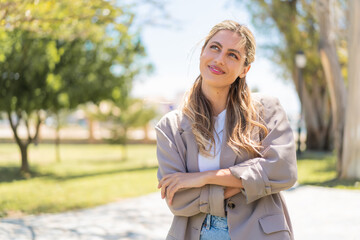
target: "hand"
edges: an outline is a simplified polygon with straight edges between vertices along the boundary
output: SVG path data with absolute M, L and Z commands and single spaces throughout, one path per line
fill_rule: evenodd
M 171 206 L 173 198 L 175 194 L 175 193 L 181 189 L 192 188 L 201 187 L 205 185 L 206 184 L 205 175 L 206 177 L 205 172 L 187 173 L 183 173 L 177 172 L 179 173 L 168 174 L 170 175 L 165 175 L 160 181 L 157 188 L 161 188 L 161 196 L 164 200 L 165 196 Z
M 226 187 L 224 190 L 224 199 L 230 198 L 231 197 L 241 192 L 241 188 L 231 187 Z

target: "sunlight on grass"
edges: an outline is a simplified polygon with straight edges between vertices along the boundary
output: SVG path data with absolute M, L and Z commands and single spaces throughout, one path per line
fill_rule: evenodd
M 298 160 L 298 183 L 305 185 L 314 185 L 319 186 L 340 188 L 351 189 L 360 189 L 359 181 L 353 180 L 343 180 L 337 179 L 336 166 L 336 162 L 335 155 L 330 153 L 310 152 L 305 152 Z
M 0 217 L 10 215 L 14 213 L 33 214 L 55 212 L 91 207 L 130 197 L 134 197 L 157 191 L 157 175 L 156 145 L 129 145 L 126 154 L 128 158 L 124 161 L 122 147 L 115 145 L 91 145 L 85 144 L 61 145 L 61 162 L 56 162 L 55 149 L 54 145 L 44 144 L 29 147 L 29 160 L 32 173 L 30 179 L 25 179 L 19 174 L 20 156 L 18 148 L 15 144 L 0 144 Z M 300 184 L 353 189 L 360 189 L 360 185 L 355 181 L 345 181 L 336 179 L 335 158 L 334 154 L 314 152 L 304 152 L 298 160 L 298 180 Z
M 31 179 L 24 179 L 18 174 L 19 168 L 19 157 L 16 145 L 8 144 L 2 144 L 0 148 L 0 216 L 6 216 L 9 212 L 20 211 L 26 214 L 33 214 L 45 212 L 59 212 L 74 209 L 90 207 L 129 197 L 133 197 L 156 191 L 157 181 L 156 174 L 157 170 L 156 149 L 155 145 L 129 145 L 127 152 L 128 159 L 123 161 L 121 147 L 114 145 L 61 145 L 61 163 L 56 162 L 54 145 L 45 145 L 33 146 L 29 149 L 29 156 L 32 175 Z

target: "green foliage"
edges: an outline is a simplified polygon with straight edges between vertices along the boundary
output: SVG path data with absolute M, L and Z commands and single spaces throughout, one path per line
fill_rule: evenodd
M 316 8 L 319 1 L 297 0 L 280 1 L 278 0 L 255 0 L 253 1 L 238 1 L 242 6 L 246 6 L 250 13 L 254 24 L 258 30 L 256 35 L 263 35 L 265 38 L 264 42 L 260 42 L 260 46 L 265 46 L 266 52 L 269 57 L 276 64 L 275 71 L 280 68 L 280 77 L 284 79 L 288 79 L 292 80 L 299 95 L 306 124 L 307 132 L 306 145 L 308 149 L 315 150 L 329 150 L 333 149 L 334 136 L 337 132 L 331 131 L 333 118 L 331 108 L 330 96 L 325 75 L 321 61 L 319 51 L 319 47 L 325 43 L 320 42 L 320 30 Z M 338 51 L 343 54 L 340 58 L 342 68 L 342 72 L 346 75 L 346 57 L 344 53 L 346 48 L 346 39 L 345 34 L 340 33 L 347 25 L 343 24 L 331 29 L 334 38 L 329 41 L 334 41 Z M 295 55 L 298 50 L 303 51 L 306 57 L 307 62 L 305 68 L 300 71 L 295 64 Z M 332 1 L 332 6 L 335 7 L 334 12 L 345 12 L 346 1 L 341 0 L 339 1 Z M 345 21 L 345 17 L 339 17 L 336 22 Z M 339 28 L 341 31 L 337 32 Z
M 316 1 L 298 0 L 283 1 L 273 0 L 269 1 L 259 0 L 253 1 L 245 1 L 245 5 L 250 12 L 252 17 L 252 21 L 258 30 L 259 34 L 266 35 L 266 42 L 261 43 L 262 47 L 267 50 L 267 54 L 282 70 L 282 75 L 284 79 L 292 79 L 295 67 L 295 55 L 298 50 L 303 50 L 306 56 L 307 63 L 303 73 L 307 88 L 311 93 L 314 80 L 321 85 L 326 84 L 318 50 L 319 44 L 319 27 L 316 12 Z M 338 25 L 339 32 L 344 34 L 337 34 L 335 40 L 337 44 L 339 54 L 343 73 L 346 79 L 347 72 L 346 68 L 347 64 L 347 57 L 345 53 L 347 48 L 347 39 L 345 33 L 344 26 Z M 338 10 L 346 11 L 346 4 L 342 0 L 337 3 Z
M 303 71 L 303 75 L 306 82 L 307 89 L 311 92 L 313 82 L 315 81 L 322 85 L 326 84 L 318 51 L 319 41 L 319 35 L 317 22 L 315 12 L 315 1 L 299 1 L 295 0 L 289 1 L 283 1 L 273 0 L 271 1 L 257 0 L 255 1 L 246 1 L 246 5 L 252 15 L 252 19 L 254 24 L 258 30 L 258 32 L 267 36 L 271 36 L 263 45 L 267 51 L 268 56 L 282 69 L 282 75 L 284 79 L 292 79 L 296 68 L 295 63 L 295 55 L 298 50 L 304 51 L 307 60 L 307 64 Z
M 121 6 L 114 1 L 105 1 L 101 0 L 87 1 L 80 0 L 20 1 L 5 0 L 0 2 L 0 63 L 0 111 L 7 112 L 17 142 L 22 151 L 22 161 L 24 171 L 28 171 L 26 152 L 27 145 L 31 143 L 37 137 L 37 129 L 34 135 L 30 137 L 29 122 L 29 116 L 34 114 L 38 116 L 36 130 L 41 122 L 40 111 L 44 110 L 55 114 L 62 109 L 70 109 L 87 102 L 97 103 L 104 99 L 111 99 L 119 102 L 126 101 L 131 90 L 132 82 L 137 75 L 147 72 L 150 66 L 144 59 L 145 53 L 138 29 L 133 25 L 134 15 L 128 6 Z M 21 140 L 17 132 L 18 126 L 23 122 L 28 129 L 28 136 L 25 141 Z
M 12 144 L 1 144 L 0 149 L 0 196 L 0 216 L 5 216 L 13 212 L 20 211 L 26 214 L 33 214 L 51 212 L 59 212 L 76 209 L 91 207 L 129 197 L 133 197 L 157 191 L 157 180 L 156 176 L 157 166 L 155 145 L 128 145 L 129 161 L 120 161 L 121 157 L 118 146 L 112 145 L 62 145 L 61 152 L 63 159 L 61 163 L 56 163 L 53 145 L 42 144 L 36 147 L 32 145 L 29 150 L 31 161 L 33 165 L 31 179 L 25 179 L 18 173 L 16 147 Z
M 57 59 L 50 55 L 46 54 L 46 49 L 50 48 L 53 42 L 49 39 L 42 39 L 40 40 L 33 38 L 31 33 L 18 31 L 8 32 L 4 42 L 0 42 L 0 45 L 10 42 L 12 44 L 3 50 L 3 55 L 5 59 L 3 63 L 0 64 L 0 71 L 1 75 L 0 82 L 0 110 L 8 112 L 19 112 L 23 111 L 30 115 L 34 110 L 46 109 L 50 97 L 50 93 L 42 90 L 46 89 L 46 80 L 50 71 L 51 65 L 55 64 Z
M 92 1 L 74 0 L 50 0 L 46 1 L 36 0 L 2 0 L 0 3 L 0 28 L 4 28 L 10 31 L 17 29 L 27 32 L 32 32 L 42 36 L 51 36 L 56 39 L 65 39 L 71 41 L 75 39 L 89 39 L 100 40 L 107 29 L 103 28 L 108 24 L 114 23 L 116 18 L 121 17 L 122 20 L 129 19 L 133 16 L 122 7 L 116 4 L 116 1 L 90 0 Z M 129 21 L 120 21 L 119 26 L 126 25 Z M 123 33 L 127 32 L 125 27 Z
M 0 97 L 3 104 L 0 110 L 5 110 L 4 106 L 13 106 L 12 112 L 20 108 L 28 113 L 40 109 L 49 109 L 55 111 L 62 108 L 74 108 L 79 104 L 91 101 L 95 102 L 109 98 L 125 99 L 131 89 L 131 82 L 136 75 L 146 72 L 150 65 L 141 59 L 146 55 L 137 30 L 133 25 L 134 14 L 126 6 L 122 7 L 112 1 L 95 0 L 90 2 L 79 0 L 62 0 L 60 1 L 2 1 L 0 5 L 2 10 L 0 16 L 0 43 L 2 47 L 0 51 L 1 93 Z M 117 95 L 111 94 L 113 88 L 120 89 Z M 118 71 L 114 72 L 115 67 Z
M 130 128 L 134 128 L 143 127 L 148 124 L 150 120 L 154 119 L 157 115 L 156 109 L 152 106 L 148 105 L 141 99 L 128 98 L 124 101 L 118 102 L 102 102 L 97 116 L 98 119 L 106 120 L 108 123 L 108 127 L 112 133 L 112 137 L 109 142 L 115 143 L 126 144 L 127 138 L 127 132 Z

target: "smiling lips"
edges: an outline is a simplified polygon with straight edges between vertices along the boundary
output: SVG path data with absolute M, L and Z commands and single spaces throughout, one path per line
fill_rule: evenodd
M 225 73 L 222 69 L 214 65 L 209 65 L 208 67 L 211 72 L 217 75 L 220 75 Z

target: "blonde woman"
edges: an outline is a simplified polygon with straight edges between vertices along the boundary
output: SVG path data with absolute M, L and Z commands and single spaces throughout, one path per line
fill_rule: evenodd
M 289 215 L 281 191 L 290 188 L 297 181 L 297 171 L 294 139 L 286 114 L 276 98 L 257 94 L 251 94 L 246 82 L 246 76 L 255 57 L 255 38 L 248 28 L 233 21 L 226 20 L 214 26 L 205 40 L 200 57 L 200 75 L 196 80 L 189 92 L 181 110 L 172 111 L 164 116 L 156 126 L 157 138 L 158 176 L 161 195 L 166 201 L 174 217 L 167 239 L 180 240 L 205 240 L 209 239 L 256 240 L 268 239 L 277 240 L 294 239 Z

